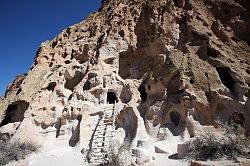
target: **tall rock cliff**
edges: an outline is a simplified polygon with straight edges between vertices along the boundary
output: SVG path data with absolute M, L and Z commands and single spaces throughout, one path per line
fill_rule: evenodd
M 0 133 L 9 133 L 13 139 L 30 140 L 37 142 L 42 145 L 44 153 L 60 147 L 73 147 L 85 157 L 87 162 L 99 162 L 95 155 L 100 147 L 102 156 L 109 140 L 116 140 L 121 143 L 129 140 L 132 144 L 132 148 L 141 154 L 137 156 L 136 163 L 142 165 L 146 163 L 157 164 L 160 159 L 156 153 L 164 152 L 169 155 L 176 153 L 177 144 L 196 136 L 206 128 L 215 128 L 218 120 L 228 122 L 233 113 L 238 112 L 244 116 L 246 129 L 250 131 L 250 12 L 250 3 L 246 0 L 103 0 L 100 10 L 92 14 L 83 21 L 64 30 L 52 40 L 42 43 L 37 52 L 34 63 L 27 75 L 17 76 L 15 80 L 8 88 L 5 94 L 0 100 Z

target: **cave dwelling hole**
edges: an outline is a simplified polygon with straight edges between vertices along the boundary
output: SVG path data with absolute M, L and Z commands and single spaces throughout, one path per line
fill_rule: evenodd
M 141 85 L 138 89 L 139 93 L 140 91 L 140 96 L 142 101 L 146 101 L 148 94 L 147 94 L 145 86 Z
M 176 111 L 172 111 L 170 114 L 170 118 L 171 122 L 177 126 L 179 125 L 181 117 L 180 113 L 179 113 Z
M 53 92 L 56 86 L 56 82 L 53 82 L 49 83 L 49 84 L 46 89 L 49 91 L 52 91 Z
M 224 86 L 225 86 L 232 92 L 234 91 L 234 87 L 236 83 L 236 81 L 232 78 L 230 74 L 230 70 L 229 68 L 221 67 L 217 67 L 216 70 L 218 73 L 221 81 Z
M 118 100 L 116 94 L 113 92 L 108 92 L 107 95 L 107 103 L 112 104 L 114 104 L 118 102 Z
M 24 114 L 27 109 L 28 109 L 29 105 L 29 103 L 25 101 L 19 101 L 15 102 L 9 105 L 5 111 L 5 116 L 1 123 L 0 122 L 0 127 L 1 127 L 8 124 L 9 123 L 17 122 L 21 122 L 24 118 Z

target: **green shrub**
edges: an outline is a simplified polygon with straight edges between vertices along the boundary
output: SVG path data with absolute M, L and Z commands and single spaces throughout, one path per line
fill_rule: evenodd
M 12 161 L 15 161 L 23 159 L 29 154 L 37 151 L 38 150 L 38 146 L 33 143 L 29 142 L 28 143 L 26 142 L 15 141 L 15 142 L 4 141 L 0 141 L 0 166 L 6 165 L 7 164 Z

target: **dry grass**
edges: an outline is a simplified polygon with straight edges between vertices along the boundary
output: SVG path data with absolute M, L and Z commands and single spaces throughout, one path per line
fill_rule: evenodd
M 127 166 L 131 165 L 131 155 L 130 146 L 130 142 L 126 141 L 121 145 L 119 145 L 119 143 L 115 141 L 111 144 L 109 149 L 107 162 L 104 164 L 102 165 L 109 166 Z
M 2 166 L 7 164 L 12 161 L 22 160 L 23 159 L 29 154 L 37 151 L 39 147 L 36 144 L 28 142 L 21 142 L 17 141 L 10 143 L 12 142 L 6 141 L 1 141 L 0 139 L 0 166 Z
M 245 136 L 245 132 L 243 128 L 241 126 L 234 124 L 230 125 L 220 124 L 220 128 L 223 129 L 224 138 L 217 138 L 215 134 L 210 132 L 205 132 L 202 136 L 198 137 L 191 142 L 191 149 L 190 156 L 195 159 L 200 160 L 208 160 L 208 159 L 212 160 L 219 159 L 223 157 L 225 157 L 229 159 L 237 159 L 237 157 L 239 157 L 250 158 L 250 140 Z

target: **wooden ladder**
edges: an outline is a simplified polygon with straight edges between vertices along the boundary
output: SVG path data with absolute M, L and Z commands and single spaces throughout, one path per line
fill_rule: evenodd
M 95 128 L 93 131 L 92 139 L 90 143 L 90 149 L 89 149 L 91 153 L 89 156 L 89 163 L 92 165 L 98 165 L 104 162 L 107 158 L 110 146 L 110 145 L 112 142 L 116 132 L 115 127 L 116 107 L 115 109 L 116 104 L 107 104 L 105 108 L 104 109 L 104 113 L 97 123 Z

